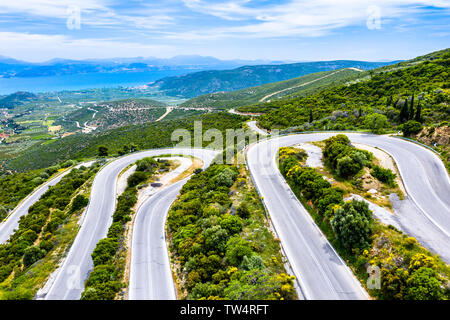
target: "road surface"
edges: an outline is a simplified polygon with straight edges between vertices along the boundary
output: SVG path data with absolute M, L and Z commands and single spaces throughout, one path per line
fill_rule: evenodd
M 330 245 L 325 237 L 293 193 L 278 170 L 276 162 L 276 154 L 279 148 L 305 142 L 324 140 L 336 133 L 315 133 L 313 134 L 300 134 L 274 138 L 250 146 L 247 152 L 249 170 L 268 210 L 271 219 L 294 272 L 306 299 L 367 299 L 366 293 L 349 269 Z M 439 158 L 429 150 L 412 143 L 390 137 L 356 133 L 347 135 L 351 141 L 377 147 L 390 153 L 396 161 L 408 192 L 409 210 L 402 211 L 403 219 L 420 230 L 424 238 L 431 238 L 435 251 L 443 256 L 450 252 L 450 243 L 448 235 L 450 228 L 450 184 L 447 172 Z M 411 210 L 411 206 L 416 206 L 415 210 Z
M 91 255 L 98 241 L 106 237 L 108 229 L 112 222 L 112 216 L 114 212 L 116 203 L 116 196 L 117 179 L 120 172 L 129 165 L 142 158 L 155 156 L 172 154 L 177 155 L 181 154 L 193 156 L 203 160 L 206 163 L 210 163 L 217 154 L 217 152 L 209 150 L 191 149 L 157 149 L 131 154 L 120 158 L 110 163 L 98 172 L 93 182 L 89 205 L 85 214 L 84 221 L 72 246 L 66 258 L 58 270 L 53 282 L 44 298 L 47 300 L 79 300 L 84 289 L 84 283 L 93 267 Z
M 176 300 L 176 295 L 166 243 L 165 232 L 165 222 L 170 208 L 186 180 L 182 180 L 157 193 L 146 201 L 138 211 L 134 225 L 132 240 L 129 293 L 129 300 Z

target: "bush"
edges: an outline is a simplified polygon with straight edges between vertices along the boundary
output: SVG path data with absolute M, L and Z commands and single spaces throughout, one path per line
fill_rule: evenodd
M 229 265 L 238 266 L 241 264 L 244 257 L 245 256 L 249 257 L 252 256 L 253 252 L 249 243 L 249 242 L 237 236 L 230 238 L 226 246 L 226 260 L 231 264 Z
M 331 225 L 341 243 L 348 249 L 361 248 L 369 247 L 371 243 L 371 236 L 373 232 L 372 228 L 373 222 L 372 211 L 370 211 L 366 202 L 362 201 L 352 200 L 353 201 L 346 202 L 343 207 L 336 210 L 334 218 L 331 221 Z
M 72 203 L 71 212 L 75 212 L 87 206 L 88 202 L 89 204 L 89 199 L 86 197 L 82 195 L 77 195 L 73 201 Z
M 116 239 L 105 238 L 105 239 L 100 240 L 97 245 L 92 254 L 92 258 L 94 263 L 94 266 L 108 264 L 113 258 L 118 248 L 118 244 Z
M 136 166 L 136 171 L 147 172 L 153 172 L 153 171 L 158 165 L 158 163 L 152 158 L 146 157 L 148 158 L 144 158 L 136 162 L 137 168 Z
M 146 173 L 140 171 L 136 171 L 129 177 L 127 181 L 129 187 L 134 187 L 138 185 L 142 182 L 146 181 L 148 177 Z
M 405 298 L 408 300 L 438 300 L 442 299 L 444 293 L 440 282 L 437 277 L 436 271 L 430 268 L 421 268 L 414 272 L 407 281 L 407 287 Z
M 372 177 L 373 176 L 380 181 L 385 183 L 389 185 L 390 186 L 394 186 L 395 184 L 394 179 L 395 181 L 396 176 L 397 175 L 392 172 L 392 170 L 383 168 L 377 165 L 376 165 L 371 172 Z
M 423 128 L 422 124 L 416 121 L 412 120 L 410 120 L 400 126 L 400 128 L 403 133 L 403 134 L 405 137 L 410 136 L 410 135 L 419 133 L 422 129 Z
M 248 219 L 250 216 L 250 211 L 246 202 L 242 202 L 237 208 L 236 212 L 238 216 L 242 218 L 243 219 Z
M 30 266 L 45 256 L 46 253 L 45 250 L 41 249 L 40 248 L 35 246 L 32 246 L 24 250 L 23 263 L 25 267 L 29 267 Z

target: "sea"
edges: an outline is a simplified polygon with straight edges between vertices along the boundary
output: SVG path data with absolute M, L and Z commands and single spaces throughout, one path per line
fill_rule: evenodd
M 25 91 L 35 93 L 70 90 L 78 90 L 96 88 L 132 87 L 148 84 L 165 77 L 185 74 L 192 71 L 180 69 L 180 70 L 147 71 L 139 72 L 94 73 L 53 76 L 37 77 L 30 77 L 24 78 L 20 77 L 10 78 L 0 78 L 0 95 L 5 95 L 20 91 Z

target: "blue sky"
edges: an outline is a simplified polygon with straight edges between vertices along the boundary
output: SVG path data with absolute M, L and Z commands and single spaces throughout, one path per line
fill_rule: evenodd
M 450 0 L 430 0 L 426 1 L 404 0 L 236 0 L 173 0 L 155 1 L 133 0 L 124 1 L 110 0 L 4 0 L 0 2 L 0 55 L 31 61 L 42 61 L 54 58 L 84 59 L 91 58 L 136 57 L 168 57 L 194 54 L 225 59 L 261 59 L 290 61 L 352 59 L 378 61 L 410 58 L 433 51 L 450 47 Z

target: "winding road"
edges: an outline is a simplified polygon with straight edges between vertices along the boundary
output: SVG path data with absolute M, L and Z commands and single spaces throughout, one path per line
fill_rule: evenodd
M 61 181 L 61 179 L 70 173 L 72 169 L 68 169 L 52 178 L 40 186 L 35 189 L 32 193 L 19 203 L 18 205 L 2 223 L 0 223 L 0 244 L 6 243 L 14 232 L 18 228 L 20 219 L 22 216 L 27 214 L 30 207 L 40 199 L 40 198 L 50 187 L 55 185 Z M 90 166 L 93 162 L 83 163 L 74 167 L 77 168 L 84 166 Z
M 205 163 L 210 163 L 217 154 L 216 151 L 197 149 L 155 149 L 131 154 L 120 158 L 108 164 L 98 172 L 93 182 L 89 205 L 85 214 L 84 221 L 72 246 L 66 258 L 58 270 L 44 298 L 47 300 L 79 300 L 84 289 L 84 283 L 93 267 L 91 255 L 97 243 L 107 235 L 108 229 L 112 222 L 112 217 L 115 209 L 117 180 L 120 173 L 124 168 L 142 158 L 169 154 L 178 155 L 182 154 L 193 156 L 200 159 Z
M 337 133 L 310 133 L 273 137 L 253 144 L 246 149 L 247 163 L 254 183 L 262 198 L 287 258 L 300 287 L 300 295 L 307 299 L 322 300 L 367 299 L 368 295 L 353 274 L 333 248 L 288 186 L 277 167 L 276 154 L 280 147 L 325 139 Z M 352 142 L 377 147 L 389 153 L 395 160 L 407 191 L 406 200 L 393 204 L 398 220 L 406 232 L 416 237 L 423 244 L 446 260 L 450 262 L 450 180 L 443 164 L 433 152 L 413 143 L 390 137 L 359 133 L 345 133 Z M 93 267 L 91 255 L 98 241 L 106 236 L 115 208 L 117 179 L 120 172 L 127 166 L 144 157 L 171 154 L 191 155 L 203 160 L 206 168 L 216 155 L 216 151 L 196 149 L 156 149 L 128 155 L 111 162 L 98 172 L 93 183 L 90 201 L 84 220 L 76 239 L 63 263 L 49 286 L 45 299 L 80 299 L 84 283 Z M 165 239 L 164 226 L 168 211 L 186 179 L 161 190 L 147 200 L 138 210 L 132 242 L 132 261 L 130 269 L 130 299 L 176 299 Z M 0 236 L 9 238 L 14 224 L 42 194 L 48 186 L 44 185 L 26 199 L 0 228 Z M 55 184 L 59 181 L 55 179 L 46 184 Z
M 276 155 L 279 148 L 305 142 L 324 140 L 336 133 L 311 133 L 285 136 L 267 140 L 248 147 L 247 160 L 249 169 L 266 206 L 281 243 L 306 299 L 362 299 L 367 297 L 363 289 L 349 269 L 334 250 L 306 210 L 293 193 L 277 168 Z M 403 221 L 409 221 L 410 226 L 416 225 L 415 234 L 421 233 L 422 238 L 433 239 L 427 244 L 443 257 L 449 257 L 450 249 L 449 233 L 450 229 L 450 182 L 445 167 L 437 156 L 429 150 L 412 143 L 393 138 L 368 134 L 348 133 L 349 138 L 353 142 L 374 146 L 384 150 L 392 155 L 396 162 L 407 190 L 411 207 L 405 211 L 401 211 Z

